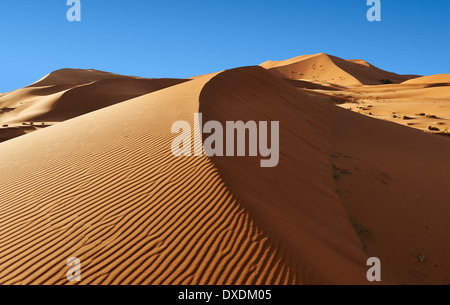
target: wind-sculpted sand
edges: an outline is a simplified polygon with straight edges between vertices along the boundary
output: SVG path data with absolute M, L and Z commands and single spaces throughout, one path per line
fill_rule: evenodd
M 446 188 L 449 173 L 450 141 L 447 128 L 450 118 L 450 95 L 448 74 L 420 77 L 383 71 L 361 60 L 345 60 L 325 54 L 303 56 L 281 62 L 267 62 L 257 67 L 244 67 L 187 79 L 146 79 L 91 70 L 66 69 L 53 72 L 30 86 L 0 95 L 0 284 L 320 284 L 367 284 L 367 259 L 378 256 L 382 263 L 382 284 L 450 284 L 450 209 Z M 192 124 L 192 149 L 201 148 L 207 136 L 194 127 L 193 115 L 201 112 L 203 122 L 279 122 L 279 161 L 275 167 L 260 167 L 261 157 L 174 156 L 171 147 L 177 134 L 171 132 L 174 122 L 184 121 Z M 67 260 L 73 256 L 81 260 L 82 282 L 69 282 Z
M 170 127 L 174 120 L 190 119 L 193 112 L 198 110 L 198 96 L 206 80 L 200 79 L 189 83 L 148 95 L 68 121 L 38 132 L 6 142 L 1 145 L 0 184 L 1 211 L 0 234 L 0 282 L 4 284 L 66 284 L 67 258 L 75 256 L 82 260 L 83 284 L 295 284 L 298 280 L 293 257 L 279 241 L 273 231 L 251 215 L 238 196 L 226 187 L 213 163 L 206 158 L 176 158 L 171 154 L 170 143 L 173 137 Z

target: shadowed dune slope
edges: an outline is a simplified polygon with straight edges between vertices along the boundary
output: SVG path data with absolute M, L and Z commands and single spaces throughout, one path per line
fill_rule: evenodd
M 269 61 L 261 64 L 261 66 L 283 77 L 290 79 L 303 79 L 320 81 L 344 86 L 367 85 L 379 85 L 383 79 L 388 79 L 395 83 L 400 83 L 419 76 L 407 75 L 400 75 L 379 69 L 362 60 L 346 60 L 330 55 L 323 53 L 302 56 L 283 61 Z
M 171 133 L 172 124 L 179 120 L 193 122 L 193 113 L 198 112 L 200 91 L 209 78 L 201 78 L 96 111 L 61 123 L 43 130 L 0 144 L 2 159 L 0 166 L 0 284 L 66 284 L 67 259 L 78 256 L 82 265 L 82 284 L 292 284 L 298 282 L 296 266 L 291 254 L 262 219 L 252 216 L 237 195 L 227 188 L 209 158 L 174 157 L 171 152 L 171 141 L 176 135 Z
M 229 187 L 247 203 L 251 212 L 265 220 L 278 236 L 289 248 L 298 260 L 297 274 L 301 283 L 309 284 L 326 283 L 332 284 L 349 283 L 367 283 L 365 265 L 367 260 L 359 240 L 349 221 L 336 193 L 330 159 L 331 151 L 331 118 L 326 107 L 313 101 L 306 94 L 291 86 L 281 79 L 259 67 L 251 67 L 232 70 L 219 74 L 206 84 L 200 97 L 200 107 L 204 121 L 217 120 L 225 126 L 225 121 L 280 121 L 280 157 L 279 166 L 272 168 L 260 168 L 260 157 L 212 157 L 213 161 Z
M 104 79 L 124 78 L 124 76 L 116 74 L 92 69 L 88 70 L 80 69 L 61 69 L 50 73 L 31 85 L 27 86 L 27 88 L 30 88 L 48 86 L 66 85 L 75 86 L 85 84 Z M 126 76 L 127 78 L 138 79 L 138 77 L 130 76 Z
M 450 204 L 448 198 L 448 179 L 450 171 L 450 140 L 446 137 L 427 134 L 421 131 L 360 115 L 335 107 L 331 107 L 333 115 L 332 139 L 334 155 L 334 163 L 339 172 L 343 173 L 338 180 L 339 194 L 359 234 L 368 255 L 380 258 L 382 263 L 382 279 L 391 281 L 398 284 L 450 284 Z

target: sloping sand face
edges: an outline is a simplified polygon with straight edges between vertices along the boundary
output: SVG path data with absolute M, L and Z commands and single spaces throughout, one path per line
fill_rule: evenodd
M 336 107 L 332 107 L 333 117 L 332 140 L 334 153 L 333 160 L 340 197 L 349 214 L 351 221 L 359 235 L 367 255 L 381 258 L 383 281 L 388 280 L 396 284 L 441 284 L 448 285 L 450 281 L 450 206 L 448 198 L 448 179 L 450 171 L 450 138 L 425 133 L 414 129 L 356 114 Z
M 66 69 L 53 72 L 36 83 L 25 88 L 19 89 L 0 97 L 0 135 L 0 141 L 5 141 L 24 134 L 100 109 L 140 96 L 188 81 L 180 79 L 144 79 L 117 75 L 99 71 Z
M 69 85 L 72 87 L 93 82 L 100 80 L 109 79 L 120 78 L 124 78 L 124 76 L 112 73 L 90 69 L 91 70 L 77 69 L 61 69 L 50 73 L 31 85 L 27 86 L 27 88 L 43 87 L 48 86 Z M 135 79 L 139 79 L 138 77 L 128 76 L 126 78 Z
M 417 83 L 413 82 L 406 82 L 402 84 L 358 87 L 344 89 L 339 92 L 325 91 L 320 91 L 333 97 L 342 97 L 347 100 L 340 104 L 341 107 L 382 120 L 385 120 L 427 132 L 437 133 L 449 136 L 448 130 L 450 122 L 450 82 L 445 84 L 445 78 L 433 76 L 417 79 Z
M 450 84 L 450 74 L 436 74 L 438 75 L 433 75 L 421 77 L 409 80 L 404 82 L 404 84 L 442 84 L 444 83 L 448 85 Z
M 346 61 L 323 54 L 298 57 L 284 62 L 269 62 L 260 67 L 241 68 L 185 80 L 157 80 L 128 77 L 92 70 L 62 70 L 54 72 L 32 85 L 0 96 L 0 127 L 0 140 L 16 138 L 0 144 L 0 284 L 67 284 L 68 258 L 79 257 L 82 265 L 82 284 L 367 284 L 367 257 L 379 257 L 382 263 L 382 284 L 450 284 L 450 226 L 447 190 L 450 152 L 450 138 L 423 133 L 431 126 L 448 135 L 450 113 L 448 75 L 422 77 L 400 84 L 373 86 L 360 85 L 387 76 L 398 82 L 402 81 L 362 61 Z M 178 135 L 170 133 L 174 122 L 183 120 L 194 125 L 194 114 L 202 112 L 203 122 L 219 121 L 224 127 L 228 121 L 280 122 L 279 163 L 275 168 L 261 168 L 261 157 L 173 157 L 171 143 Z M 304 70 L 310 80 L 285 79 L 298 68 Z M 41 125 L 21 124 L 30 120 L 58 124 L 36 132 Z M 192 129 L 192 147 L 200 147 L 200 129 Z M 325 83 L 339 78 L 346 87 Z M 339 108 L 335 104 L 360 112 L 363 116 Z
M 297 273 L 301 283 L 308 284 L 325 283 L 329 284 L 356 283 L 367 283 L 365 266 L 368 258 L 363 252 L 361 244 L 349 221 L 336 193 L 330 159 L 331 151 L 331 117 L 326 107 L 313 101 L 306 95 L 260 67 L 252 67 L 232 70 L 217 75 L 205 86 L 200 97 L 200 110 L 205 121 L 215 120 L 225 125 L 225 121 L 280 121 L 280 162 L 276 168 L 260 168 L 259 157 L 212 157 L 213 161 L 229 187 L 240 196 L 249 205 L 249 210 L 263 220 L 266 228 L 272 228 L 295 255 L 298 261 Z
M 64 122 L 41 131 L 0 144 L 2 159 L 0 168 L 0 284 L 66 284 L 67 259 L 78 256 L 82 265 L 82 284 L 298 284 L 297 269 L 291 254 L 274 233 L 254 218 L 238 197 L 226 187 L 214 166 L 207 158 L 175 158 L 170 148 L 174 136 L 171 132 L 172 123 L 179 120 L 192 121 L 193 113 L 198 112 L 200 91 L 209 78 L 202 78 L 116 105 Z

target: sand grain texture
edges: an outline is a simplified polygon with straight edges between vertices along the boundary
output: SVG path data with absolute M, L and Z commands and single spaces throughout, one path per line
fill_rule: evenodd
M 75 256 L 82 260 L 83 284 L 297 284 L 295 264 L 291 256 L 266 227 L 259 225 L 240 202 L 239 198 L 227 189 L 214 166 L 207 158 L 175 158 L 170 152 L 170 144 L 174 136 L 170 132 L 172 123 L 177 120 L 193 120 L 193 112 L 198 112 L 198 95 L 207 79 L 198 79 L 70 120 L 32 134 L 1 143 L 2 161 L 0 167 L 0 284 L 66 284 L 66 259 Z
M 360 60 L 345 60 L 321 53 L 278 62 L 269 61 L 258 67 L 246 67 L 185 79 L 146 79 L 92 70 L 65 69 L 53 72 L 30 86 L 0 95 L 0 284 L 71 284 L 66 280 L 67 258 L 78 257 L 82 263 L 82 284 L 366 284 L 367 258 L 378 257 L 382 260 L 382 279 L 384 284 L 450 284 L 450 207 L 447 194 L 450 151 L 450 83 L 449 74 L 420 77 L 386 72 Z M 278 121 L 280 125 L 280 159 L 277 168 L 260 168 L 261 157 L 174 157 L 171 152 L 172 124 L 177 121 L 193 122 L 196 112 L 202 112 L 203 122 L 214 120 L 226 125 L 227 121 Z M 381 84 L 380 79 L 390 79 L 395 84 Z M 191 135 L 201 135 L 194 128 Z

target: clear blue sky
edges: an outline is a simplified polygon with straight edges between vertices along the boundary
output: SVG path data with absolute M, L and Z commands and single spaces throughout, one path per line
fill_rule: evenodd
M 366 0 L 188 0 L 82 0 L 82 21 L 70 23 L 66 18 L 66 0 L 0 0 L 0 92 L 6 92 L 28 85 L 52 71 L 62 68 L 91 68 L 115 73 L 145 77 L 166 77 L 183 78 L 241 66 L 256 65 L 267 60 L 281 60 L 305 54 L 324 52 L 347 59 L 363 59 L 381 68 L 403 74 L 424 74 L 450 73 L 450 0 L 382 0 L 382 22 L 369 23 L 366 18 Z

